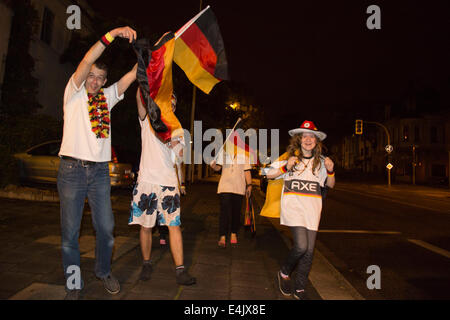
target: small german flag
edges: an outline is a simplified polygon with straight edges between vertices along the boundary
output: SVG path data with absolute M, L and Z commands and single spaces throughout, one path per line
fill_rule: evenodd
M 133 45 L 138 59 L 137 78 L 140 88 L 142 104 L 147 107 L 149 122 L 159 138 L 164 142 L 168 141 L 175 136 L 182 135 L 183 130 L 179 121 L 173 111 L 171 102 L 173 89 L 172 76 L 172 65 L 174 46 L 175 41 L 173 32 L 168 32 L 162 36 L 154 46 L 150 46 L 148 39 L 140 39 Z
M 228 80 L 227 61 L 222 36 L 215 16 L 209 6 L 201 12 L 176 32 L 176 36 L 174 54 L 174 60 L 177 64 L 185 73 L 191 82 L 204 92 L 208 94 L 217 83 L 223 80 Z

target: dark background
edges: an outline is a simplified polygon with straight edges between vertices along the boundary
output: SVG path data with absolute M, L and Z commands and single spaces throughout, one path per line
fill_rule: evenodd
M 449 107 L 450 77 L 449 47 L 450 31 L 450 1 L 292 1 L 267 2 L 255 1 L 204 1 L 202 6 L 210 5 L 218 20 L 225 44 L 231 79 L 240 85 L 264 112 L 266 128 L 281 128 L 283 138 L 287 130 L 299 126 L 304 119 L 313 120 L 319 129 L 329 133 L 330 139 L 353 133 L 355 118 L 362 117 L 368 120 L 375 120 L 383 114 L 384 104 L 402 104 L 410 93 L 426 95 L 424 108 L 431 112 L 439 112 Z M 129 0 L 124 3 L 96 0 L 90 2 L 91 6 L 111 19 L 123 17 L 135 22 L 137 27 L 143 26 L 160 35 L 169 30 L 176 31 L 199 11 L 199 0 L 145 2 Z M 381 8 L 381 30 L 370 30 L 366 27 L 367 7 L 373 3 Z M 197 114 L 195 119 L 201 119 L 201 115 Z

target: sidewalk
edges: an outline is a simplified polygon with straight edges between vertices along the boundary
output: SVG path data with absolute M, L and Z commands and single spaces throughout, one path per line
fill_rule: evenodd
M 228 242 L 226 250 L 217 248 L 218 234 L 219 201 L 216 192 L 217 184 L 213 182 L 197 182 L 188 189 L 190 196 L 182 197 L 182 218 L 185 264 L 191 274 L 197 278 L 197 284 L 193 286 L 178 286 L 175 281 L 173 261 L 169 250 L 161 250 L 156 232 L 154 236 L 152 259 L 154 263 L 154 270 L 149 281 L 143 282 L 138 279 L 142 261 L 139 244 L 139 228 L 127 226 L 130 197 L 123 195 L 113 202 L 113 209 L 116 217 L 115 240 L 115 247 L 113 255 L 113 272 L 121 284 L 121 292 L 114 296 L 106 293 L 101 282 L 94 277 L 95 240 L 88 205 L 85 210 L 80 240 L 81 265 L 85 286 L 80 299 L 89 300 L 101 299 L 148 300 L 285 300 L 277 288 L 276 275 L 280 263 L 288 253 L 288 249 L 279 233 L 266 218 L 257 217 L 257 232 L 255 238 L 242 227 L 239 233 L 239 245 L 233 249 Z M 26 300 L 45 299 L 61 299 L 65 296 L 60 258 L 59 203 L 43 202 L 25 202 L 18 200 L 5 200 L 13 209 L 2 214 L 2 221 L 8 221 L 8 231 L 0 235 L 3 245 L 0 251 L 0 299 Z M 23 242 L 18 241 L 20 233 L 27 218 L 23 208 L 31 203 L 46 211 L 46 218 L 40 225 L 34 224 L 42 219 L 36 216 L 32 221 L 34 230 L 22 235 Z M 310 283 L 307 288 L 308 294 L 307 299 L 322 299 Z M 22 212 L 14 220 L 15 208 Z

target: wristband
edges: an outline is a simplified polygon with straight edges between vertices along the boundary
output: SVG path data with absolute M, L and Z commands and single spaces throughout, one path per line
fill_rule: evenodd
M 287 169 L 287 165 L 284 166 L 279 168 L 279 169 L 282 173 L 286 173 L 288 170 Z
M 327 169 L 327 174 L 329 177 L 333 177 L 335 174 L 335 172 L 333 171 L 328 171 Z
M 115 38 L 108 32 L 109 33 L 107 33 L 103 36 L 102 36 L 101 40 L 100 40 L 103 45 L 105 45 L 105 47 L 109 46 L 111 43 L 112 42 L 113 42 Z

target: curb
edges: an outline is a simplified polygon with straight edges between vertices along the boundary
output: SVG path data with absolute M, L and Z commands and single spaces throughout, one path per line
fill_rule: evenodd
M 44 190 L 20 187 L 10 185 L 0 191 L 0 197 L 5 198 L 21 200 L 35 201 L 52 202 L 59 202 L 59 197 L 57 192 L 55 191 Z

